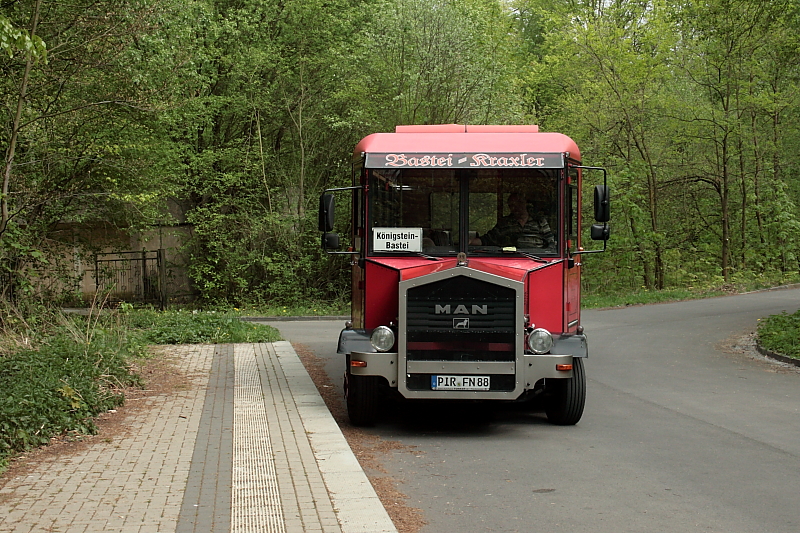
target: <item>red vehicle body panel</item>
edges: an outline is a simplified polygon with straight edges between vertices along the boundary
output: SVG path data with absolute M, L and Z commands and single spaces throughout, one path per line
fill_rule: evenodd
M 457 133 L 447 132 L 451 134 L 435 133 L 378 133 L 367 136 L 355 147 L 354 156 L 359 159 L 361 154 L 369 152 L 384 153 L 400 152 L 419 153 L 478 152 L 476 153 L 513 152 L 568 153 L 570 158 L 580 161 L 580 153 L 577 145 L 571 138 L 559 133 L 513 133 L 509 132 L 499 133 Z
M 365 153 L 561 153 L 573 161 L 580 161 L 580 152 L 576 143 L 568 136 L 558 133 L 540 133 L 537 126 L 530 125 L 512 126 L 443 124 L 435 125 L 397 126 L 395 133 L 376 133 L 363 138 L 354 149 L 354 160 L 361 161 Z M 574 333 L 578 324 L 580 309 L 580 265 L 568 269 L 565 257 L 549 259 L 547 264 L 522 257 L 489 257 L 469 256 L 469 267 L 502 277 L 525 283 L 525 312 L 529 317 L 530 323 L 554 333 Z M 456 259 L 446 257 L 435 260 L 418 257 L 384 257 L 373 255 L 367 257 L 363 269 L 353 266 L 353 326 L 369 330 L 396 321 L 398 312 L 398 282 L 456 267 Z M 565 229 L 563 217 L 559 220 L 559 233 L 563 235 Z M 564 201 L 564 189 L 560 191 L 562 206 Z M 361 172 L 360 180 L 366 176 Z
M 365 291 L 368 296 L 365 300 L 364 328 L 372 329 L 382 325 L 387 325 L 397 319 L 398 307 L 398 293 L 397 289 L 400 278 L 400 270 L 375 261 L 368 261 L 365 266 Z
M 470 258 L 468 267 L 506 278 L 524 282 L 526 295 L 525 311 L 534 327 L 542 327 L 552 332 L 561 332 L 567 330 L 563 321 L 564 314 L 563 271 L 563 260 L 557 259 L 546 264 L 527 259 L 481 258 Z M 397 321 L 398 305 L 397 284 L 402 280 L 408 280 L 435 272 L 452 268 L 457 264 L 455 259 L 446 258 L 440 261 L 434 261 L 415 257 L 411 258 L 372 258 L 366 264 L 366 293 L 370 296 L 366 299 L 365 328 L 370 329 Z

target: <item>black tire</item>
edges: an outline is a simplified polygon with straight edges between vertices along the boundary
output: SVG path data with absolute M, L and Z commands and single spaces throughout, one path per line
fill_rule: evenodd
M 348 371 L 345 375 L 345 381 L 344 386 L 346 403 L 349 417 L 351 424 L 355 426 L 369 426 L 374 425 L 378 417 L 379 403 L 379 377 L 375 376 L 363 376 L 353 375 Z
M 573 377 L 568 379 L 546 379 L 546 391 L 548 397 L 545 411 L 549 422 L 558 425 L 575 425 L 581 418 L 584 410 L 586 395 L 586 381 L 582 358 L 573 358 Z

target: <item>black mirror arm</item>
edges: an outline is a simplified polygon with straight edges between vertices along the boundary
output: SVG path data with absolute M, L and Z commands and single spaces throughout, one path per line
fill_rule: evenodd
M 604 213 L 602 219 L 596 218 L 596 221 L 605 223 L 610 220 L 610 198 L 609 196 L 610 192 L 607 183 L 607 171 L 604 167 L 599 167 L 575 165 L 570 165 L 570 168 L 590 170 L 600 170 L 603 174 L 602 197 L 598 199 L 597 194 L 600 187 L 599 184 L 596 188 L 595 193 L 595 218 L 597 217 L 599 209 Z
M 319 219 L 318 230 L 327 233 L 333 231 L 334 215 L 335 204 L 333 192 L 350 190 L 363 189 L 363 186 L 351 186 L 347 187 L 333 188 L 324 190 L 320 197 L 319 206 Z
M 591 250 L 580 250 L 574 251 L 569 253 L 569 257 L 573 257 L 579 255 L 591 254 L 598 253 L 602 253 L 606 251 L 607 245 L 607 240 L 603 240 L 603 249 Z

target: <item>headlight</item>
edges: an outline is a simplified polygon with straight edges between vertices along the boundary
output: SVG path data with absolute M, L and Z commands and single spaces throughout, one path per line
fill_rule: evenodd
M 551 350 L 553 343 L 552 335 L 546 330 L 542 328 L 537 328 L 528 335 L 528 346 L 530 350 L 536 354 L 545 354 Z
M 380 326 L 373 330 L 370 340 L 373 347 L 379 352 L 385 352 L 390 350 L 394 346 L 395 338 L 393 331 L 388 327 L 384 326 Z

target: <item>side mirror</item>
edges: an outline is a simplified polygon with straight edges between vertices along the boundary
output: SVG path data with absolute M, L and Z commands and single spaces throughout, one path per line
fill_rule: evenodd
M 603 224 L 595 224 L 591 226 L 591 240 L 598 240 L 607 241 L 610 236 L 610 227 L 605 223 Z
M 339 235 L 336 233 L 324 233 L 322 237 L 322 246 L 323 250 L 334 250 L 338 249 L 340 245 L 339 240 Z
M 322 194 L 320 197 L 319 207 L 318 228 L 319 231 L 327 233 L 332 231 L 334 226 L 335 210 L 334 194 Z M 338 246 L 338 235 L 337 237 L 337 248 Z
M 608 222 L 610 219 L 610 189 L 604 185 L 596 185 L 594 191 L 594 217 L 597 222 Z M 594 225 L 592 231 L 594 236 Z

